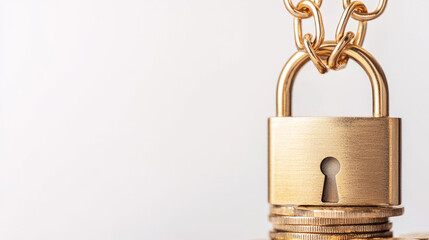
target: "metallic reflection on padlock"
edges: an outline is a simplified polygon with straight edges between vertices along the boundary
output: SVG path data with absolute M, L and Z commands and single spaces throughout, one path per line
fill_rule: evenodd
M 352 46 L 344 51 L 347 56 L 355 60 L 367 73 L 371 81 L 373 96 L 373 117 L 291 117 L 291 93 L 293 82 L 298 71 L 310 59 L 305 52 L 297 52 L 289 61 L 284 68 L 279 79 L 277 97 L 277 116 L 269 119 L 269 202 L 274 205 L 336 205 L 340 206 L 351 205 L 400 205 L 400 118 L 388 118 L 388 87 L 384 73 L 377 61 L 365 50 L 357 46 Z M 327 158 L 336 158 L 339 163 L 339 170 L 335 176 L 327 176 L 321 169 L 321 162 Z M 327 177 L 335 177 L 337 197 L 323 197 L 325 181 Z M 334 43 L 327 42 L 322 45 L 318 52 L 321 55 L 329 55 L 335 47 Z M 323 199 L 335 199 L 327 201 Z

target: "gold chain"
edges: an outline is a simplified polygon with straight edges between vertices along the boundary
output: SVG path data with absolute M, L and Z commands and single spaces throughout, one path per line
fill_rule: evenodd
M 305 11 L 309 13 L 313 17 L 315 25 L 315 37 L 311 42 L 313 49 L 318 49 L 323 42 L 325 33 L 324 34 L 324 29 L 322 17 L 319 9 L 317 5 L 313 2 L 309 0 L 302 0 L 298 5 L 298 10 L 302 10 L 306 9 Z M 298 49 L 303 49 L 304 47 L 303 43 L 302 28 L 302 18 L 294 17 L 294 26 L 295 38 L 296 44 Z
M 365 4 L 359 1 L 343 0 L 343 6 L 344 10 L 336 30 L 335 42 L 337 44 L 331 55 L 323 58 L 318 55 L 318 50 L 324 41 L 325 34 L 322 16 L 320 10 L 322 4 L 322 0 L 301 0 L 295 7 L 291 0 L 284 0 L 285 8 L 294 16 L 294 32 L 296 45 L 298 49 L 307 52 L 310 58 L 320 73 L 326 73 L 329 69 L 338 70 L 346 66 L 348 59 L 342 52 L 351 45 L 362 46 L 366 34 L 367 22 L 376 18 L 382 14 L 387 4 L 387 0 L 380 0 L 376 9 L 372 12 L 368 12 Z M 302 19 L 313 17 L 315 28 L 315 36 L 309 33 L 303 35 L 302 24 Z M 352 18 L 359 22 L 356 34 L 352 32 L 345 33 L 348 22 Z

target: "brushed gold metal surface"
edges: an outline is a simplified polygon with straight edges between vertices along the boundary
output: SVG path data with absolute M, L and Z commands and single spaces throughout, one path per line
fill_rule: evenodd
M 368 52 L 357 46 L 353 46 L 344 50 L 346 56 L 356 60 L 364 69 L 370 78 L 373 91 L 373 117 L 291 117 L 291 104 L 292 86 L 296 74 L 305 62 L 309 60 L 308 54 L 297 53 L 289 61 L 283 70 L 279 79 L 277 98 L 277 117 L 269 118 L 269 202 L 274 205 L 352 205 L 356 206 L 369 205 L 400 205 L 400 190 L 399 185 L 400 175 L 400 118 L 388 118 L 388 88 L 386 79 L 383 71 L 377 62 Z M 329 197 L 322 199 L 327 175 L 321 171 L 321 163 L 324 159 L 329 157 L 337 159 L 341 166 L 334 182 L 336 186 L 335 193 L 339 195 L 337 201 L 325 201 L 325 199 L 337 199 Z M 323 43 L 319 50 L 321 54 L 329 54 L 335 47 L 335 43 Z
M 269 119 L 270 134 L 269 139 L 270 150 L 269 155 L 269 203 L 279 205 L 334 205 L 395 205 L 400 204 L 399 183 L 399 144 L 400 118 L 375 118 L 353 117 L 344 118 L 328 117 L 293 117 L 279 118 L 275 117 Z M 337 203 L 328 203 L 322 202 L 322 196 L 325 176 L 320 169 L 321 161 L 327 157 L 335 157 L 339 161 L 341 166 L 340 171 L 336 176 L 339 199 Z

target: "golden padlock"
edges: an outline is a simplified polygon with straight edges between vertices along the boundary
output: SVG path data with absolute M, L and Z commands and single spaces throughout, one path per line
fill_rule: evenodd
M 365 50 L 358 46 L 353 45 L 344 50 L 345 55 L 355 60 L 367 73 L 371 81 L 373 96 L 373 117 L 291 117 L 291 94 L 293 82 L 298 71 L 309 59 L 308 53 L 298 51 L 286 64 L 279 79 L 277 94 L 277 116 L 269 119 L 269 202 L 274 205 L 333 205 L 342 206 L 351 205 L 355 206 L 368 205 L 400 205 L 400 118 L 388 118 L 388 88 L 386 78 L 382 69 L 376 60 Z M 335 47 L 336 43 L 326 42 L 318 50 L 318 56 L 329 56 Z

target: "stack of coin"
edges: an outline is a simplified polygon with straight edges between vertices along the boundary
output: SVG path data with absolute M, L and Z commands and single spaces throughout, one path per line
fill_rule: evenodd
M 336 207 L 314 206 L 272 206 L 269 220 L 274 224 L 274 229 L 270 234 L 270 238 L 274 240 L 291 239 L 316 240 L 331 240 L 375 238 L 391 238 L 393 234 L 391 231 L 392 225 L 389 221 L 389 217 L 399 216 L 403 214 L 404 210 L 403 206 L 369 207 Z

